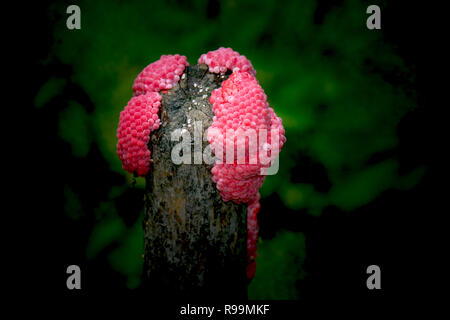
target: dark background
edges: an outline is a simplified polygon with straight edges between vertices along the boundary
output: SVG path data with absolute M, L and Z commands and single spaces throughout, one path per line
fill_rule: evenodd
M 113 2 L 80 2 L 83 29 L 71 32 L 65 28 L 65 8 L 73 2 L 44 3 L 30 7 L 32 28 L 28 30 L 27 44 L 33 64 L 26 77 L 32 88 L 23 95 L 32 108 L 29 114 L 37 126 L 35 142 L 32 147 L 36 177 L 31 183 L 33 208 L 29 223 L 35 226 L 27 261 L 39 261 L 35 288 L 69 300 L 74 296 L 100 297 L 108 294 L 140 296 L 141 232 L 143 181 L 138 180 L 135 188 L 131 188 L 131 178 L 121 171 L 114 148 L 118 114 L 131 96 L 132 81 L 140 70 L 163 54 L 184 54 L 192 65 L 202 53 L 224 46 L 233 48 L 251 60 L 272 107 L 283 120 L 288 141 L 281 154 L 279 174 L 267 178 L 262 190 L 261 210 L 259 215 L 260 235 L 257 273 L 249 288 L 249 299 L 289 299 L 305 302 L 330 301 L 381 302 L 425 295 L 424 285 L 434 281 L 428 267 L 436 263 L 432 255 L 433 223 L 438 214 L 440 172 L 433 166 L 438 151 L 436 109 L 443 104 L 437 100 L 438 80 L 431 74 L 429 49 L 435 40 L 429 22 L 434 22 L 433 11 L 404 2 L 367 1 L 248 1 L 180 1 L 127 3 Z M 83 289 L 79 292 L 67 291 L 65 268 L 71 264 L 81 265 Z M 366 9 L 369 4 L 378 4 L 382 11 L 382 31 L 370 31 L 365 28 Z M 366 267 L 372 264 L 380 265 L 382 291 L 369 291 L 366 287 Z

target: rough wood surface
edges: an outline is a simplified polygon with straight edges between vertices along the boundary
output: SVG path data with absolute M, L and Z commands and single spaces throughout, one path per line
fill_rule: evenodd
M 175 165 L 171 159 L 172 148 L 179 142 L 171 141 L 171 133 L 178 128 L 186 128 L 194 138 L 194 121 L 202 121 L 204 132 L 210 125 L 214 115 L 209 99 L 212 90 L 219 87 L 221 83 L 228 75 L 221 76 L 209 73 L 206 65 L 186 67 L 185 74 L 177 85 L 167 93 L 163 93 L 160 118 L 162 123 L 160 129 L 151 134 L 151 156 L 153 160 L 151 171 L 146 180 L 144 229 L 145 235 L 144 274 L 148 290 L 161 297 L 167 295 L 174 297 L 201 297 L 216 298 L 225 296 L 231 298 L 246 297 L 247 291 L 246 266 L 247 262 L 246 251 L 246 205 L 237 205 L 231 201 L 223 202 L 210 173 L 212 165 L 202 164 L 187 164 Z M 208 141 L 203 141 L 202 151 L 208 145 Z M 195 149 L 192 145 L 192 157 Z

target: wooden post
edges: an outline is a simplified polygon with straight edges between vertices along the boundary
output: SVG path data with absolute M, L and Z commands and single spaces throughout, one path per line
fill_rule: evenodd
M 166 93 L 162 93 L 161 114 L 161 127 L 152 133 L 150 145 L 152 162 L 151 171 L 146 178 L 144 231 L 145 237 L 144 270 L 145 289 L 152 295 L 158 297 L 243 298 L 247 298 L 246 257 L 246 204 L 238 205 L 231 201 L 223 202 L 210 173 L 212 166 L 204 163 L 194 165 L 194 122 L 201 121 L 203 128 L 201 134 L 211 125 L 214 114 L 209 99 L 212 90 L 217 88 L 229 77 L 210 73 L 206 64 L 186 68 L 185 72 L 177 85 Z M 171 158 L 172 148 L 180 142 L 171 140 L 171 134 L 174 130 L 186 128 L 192 138 L 192 164 L 175 165 Z M 201 153 L 209 143 L 204 139 Z

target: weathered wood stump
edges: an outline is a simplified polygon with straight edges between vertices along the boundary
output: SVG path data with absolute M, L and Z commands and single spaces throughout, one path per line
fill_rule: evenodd
M 212 166 L 204 163 L 175 165 L 171 158 L 172 148 L 180 142 L 171 141 L 171 134 L 174 130 L 184 128 L 194 137 L 194 122 L 201 120 L 204 132 L 210 125 L 214 114 L 209 99 L 212 90 L 218 88 L 228 76 L 209 73 L 206 64 L 186 68 L 185 73 L 177 85 L 166 93 L 162 93 L 162 100 L 160 114 L 161 128 L 152 133 L 150 142 L 151 154 L 153 161 L 150 174 L 146 177 L 144 230 L 145 234 L 144 275 L 146 288 L 156 296 L 218 298 L 222 297 L 239 298 L 247 298 L 246 257 L 246 204 L 238 205 L 231 201 L 223 202 L 210 173 Z M 204 139 L 201 153 L 208 144 Z M 194 146 L 191 154 L 194 158 Z

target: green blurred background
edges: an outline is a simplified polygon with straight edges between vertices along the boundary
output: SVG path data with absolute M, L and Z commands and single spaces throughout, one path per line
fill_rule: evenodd
M 280 160 L 280 170 L 276 176 L 268 176 L 261 190 L 260 234 L 256 275 L 248 290 L 250 299 L 299 299 L 310 294 L 318 294 L 329 285 L 345 283 L 359 288 L 358 280 L 371 258 L 387 266 L 394 253 L 386 250 L 399 230 L 381 229 L 401 226 L 405 213 L 398 209 L 419 190 L 421 181 L 427 172 L 427 160 L 416 151 L 414 128 L 420 121 L 417 111 L 415 60 L 401 41 L 402 37 L 390 12 L 400 9 L 383 1 L 284 1 L 268 0 L 248 1 L 226 0 L 172 1 L 77 1 L 48 3 L 45 12 L 47 37 L 37 63 L 34 102 L 36 116 L 47 121 L 47 134 L 65 167 L 57 181 L 63 190 L 64 208 L 57 218 L 64 227 L 65 238 L 59 240 L 66 248 L 60 257 L 62 264 L 79 263 L 86 271 L 86 288 L 93 291 L 115 289 L 140 290 L 143 247 L 143 179 L 137 179 L 136 188 L 131 188 L 132 177 L 123 171 L 115 149 L 119 114 L 132 95 L 131 85 L 138 73 L 162 54 L 184 54 L 193 66 L 201 54 L 222 46 L 232 48 L 249 58 L 257 71 L 257 78 L 267 94 L 270 105 L 283 120 L 287 138 Z M 382 30 L 372 31 L 365 28 L 368 4 L 378 4 L 382 9 Z M 81 7 L 81 30 L 67 30 L 66 25 L 66 7 L 75 3 Z M 327 270 L 330 263 L 336 263 L 344 279 L 333 281 Z

